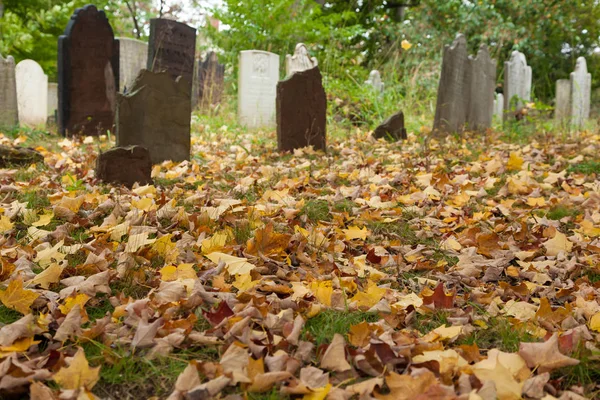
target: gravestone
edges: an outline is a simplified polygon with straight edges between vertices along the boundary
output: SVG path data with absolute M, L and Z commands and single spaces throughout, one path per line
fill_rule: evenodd
M 55 118 L 58 107 L 58 84 L 56 83 L 48 82 L 47 103 L 47 116 L 51 122 L 56 122 Z
M 148 58 L 148 44 L 139 40 L 128 38 L 118 37 L 119 44 L 120 68 L 119 76 L 120 84 L 119 91 L 122 92 L 131 85 L 137 76 L 140 70 L 145 68 Z
M 219 63 L 217 55 L 215 52 L 209 52 L 205 60 L 200 62 L 198 66 L 198 103 L 201 109 L 205 109 L 213 105 L 219 104 L 221 101 L 224 85 L 224 78 L 225 66 Z
M 156 18 L 150 20 L 150 33 L 148 45 L 148 49 L 146 69 L 155 72 L 166 72 L 175 80 L 178 76 L 182 76 L 189 87 L 188 91 L 191 96 L 194 77 L 195 51 L 196 45 L 196 29 L 185 24 L 172 20 Z
M 141 146 L 129 146 L 127 147 L 116 147 L 99 154 L 96 163 L 96 177 L 106 183 L 122 184 L 128 187 L 132 187 L 136 182 L 141 185 L 153 184 L 151 176 L 152 164 L 149 150 Z
M 117 147 L 139 145 L 148 148 L 153 163 L 159 163 L 166 160 L 171 160 L 177 162 L 190 159 L 190 146 L 191 102 L 189 82 L 183 77 L 179 77 L 175 80 L 166 72 L 157 73 L 146 70 L 142 70 L 127 93 L 118 95 L 117 124 Z
M 524 54 L 517 51 L 513 51 L 510 60 L 505 62 L 504 81 L 504 117 L 505 119 L 512 115 L 513 116 L 517 113 L 524 107 L 524 103 L 531 101 L 532 73 L 531 67 L 527 65 L 526 59 Z
M 496 82 L 496 61 L 490 57 L 489 52 L 486 45 L 482 44 L 475 59 L 469 56 L 469 62 L 470 78 L 469 87 L 468 108 L 466 120 L 468 128 L 472 130 L 484 130 L 491 127 L 494 109 L 494 98 Z
M 295 48 L 294 55 L 286 55 L 286 76 L 290 76 L 294 72 L 302 71 L 314 68 L 314 67 L 318 66 L 318 60 L 314 57 L 310 57 L 308 51 L 307 47 L 302 43 L 298 43 Z
M 503 114 L 504 104 L 504 97 L 502 93 L 497 93 L 494 102 L 494 116 L 496 116 L 500 118 L 502 118 Z
M 571 111 L 571 83 L 570 79 L 561 79 L 556 81 L 555 113 L 555 119 L 563 121 L 566 121 L 570 119 Z
M 15 71 L 16 75 L 17 94 L 19 117 L 19 122 L 23 125 L 34 127 L 46 125 L 48 108 L 47 102 L 48 100 L 48 78 L 39 64 L 32 60 L 23 60 L 17 64 Z
M 403 140 L 407 139 L 407 133 L 404 124 L 404 115 L 402 111 L 398 112 L 387 119 L 373 131 L 373 136 L 375 139 L 384 138 L 387 140 L 394 141 Z
M 381 78 L 380 72 L 377 70 L 372 70 L 369 75 L 369 77 L 367 81 L 365 81 L 365 84 L 372 86 L 375 90 L 379 92 L 383 92 L 384 90 L 384 84 Z
M 119 86 L 119 42 L 115 40 L 112 28 L 104 12 L 99 10 L 92 4 L 76 10 L 68 24 L 63 35 L 59 37 L 58 50 L 58 91 L 59 105 L 58 109 L 59 131 L 64 135 L 98 135 L 113 129 L 117 90 Z
M 0 54 L 0 128 L 5 127 L 12 127 L 17 126 L 19 122 L 18 117 L 18 108 L 15 71 L 15 62 L 13 56 L 8 56 L 5 60 Z
M 575 70 L 570 74 L 571 94 L 571 112 L 572 124 L 579 127 L 583 125 L 589 117 L 590 112 L 591 90 L 591 74 L 588 73 L 586 59 L 583 57 L 579 57 L 576 62 Z
M 464 35 L 458 34 L 452 44 L 444 47 L 443 59 L 437 97 L 436 108 L 433 131 L 437 134 L 441 134 L 455 132 L 462 132 L 467 119 L 468 107 L 468 100 L 470 93 L 470 83 L 471 79 L 470 66 L 467 55 L 467 43 Z
M 275 120 L 276 90 L 279 77 L 279 55 L 268 52 L 256 50 L 240 51 L 239 71 L 238 76 L 238 117 L 241 124 L 247 127 L 253 128 L 262 127 L 273 127 Z
M 325 91 L 322 85 L 322 77 L 318 67 L 307 70 L 298 71 L 277 84 L 277 96 L 276 100 L 278 151 L 288 151 L 312 145 L 315 150 L 326 150 L 326 121 L 327 101 Z

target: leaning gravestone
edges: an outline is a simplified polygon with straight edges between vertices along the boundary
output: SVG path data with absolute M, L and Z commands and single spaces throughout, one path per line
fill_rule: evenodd
M 224 76 L 225 66 L 219 63 L 217 55 L 215 52 L 209 52 L 205 61 L 199 62 L 198 69 L 198 103 L 201 109 L 205 109 L 220 103 L 224 86 Z
M 590 112 L 591 90 L 591 74 L 588 73 L 586 59 L 583 57 L 579 57 L 576 62 L 575 70 L 570 74 L 571 92 L 571 113 L 572 123 L 576 126 L 581 127 L 589 117 Z
M 49 121 L 55 122 L 55 116 L 58 109 L 58 84 L 50 82 L 48 84 L 47 110 L 47 114 Z
M 529 102 L 531 99 L 532 77 L 532 71 L 531 67 L 527 65 L 526 59 L 524 54 L 517 51 L 513 51 L 510 60 L 505 62 L 504 81 L 504 118 L 507 119 L 510 115 L 514 115 L 520 111 L 524 106 L 524 102 Z
M 289 76 L 295 72 L 311 69 L 318 66 L 318 60 L 314 57 L 310 57 L 306 45 L 302 43 L 298 43 L 295 48 L 294 55 L 286 55 L 286 76 Z
M 468 128 L 474 130 L 484 130 L 491 127 L 493 115 L 494 99 L 496 80 L 496 61 L 490 57 L 488 49 L 486 45 L 482 44 L 477 54 L 476 58 L 469 57 L 470 80 L 469 87 L 468 107 L 466 120 Z
M 131 85 L 137 76 L 140 70 L 145 68 L 148 58 L 148 44 L 139 40 L 128 38 L 119 37 L 118 39 L 120 48 L 119 52 L 120 58 L 120 71 L 119 75 L 120 81 L 120 86 L 119 91 L 122 92 Z
M 555 113 L 555 119 L 562 121 L 567 121 L 570 119 L 571 111 L 571 81 L 568 79 L 561 79 L 556 81 Z
M 92 4 L 76 10 L 59 41 L 58 48 L 58 78 L 59 106 L 58 110 L 59 130 L 63 135 L 99 135 L 108 130 L 113 129 L 117 90 L 119 86 L 119 42 L 115 40 L 112 28 L 104 12 L 99 10 Z
M 291 76 L 277 84 L 277 134 L 279 151 L 288 151 L 312 145 L 315 150 L 326 150 L 326 121 L 327 99 L 322 83 L 322 77 L 318 67 L 307 70 L 294 72 Z
M 190 154 L 190 145 L 191 102 L 189 82 L 183 77 L 179 77 L 174 81 L 167 72 L 156 73 L 146 70 L 142 70 L 127 93 L 118 95 L 117 124 L 117 146 L 124 146 L 139 145 L 148 148 L 153 163 L 159 163 L 166 160 L 179 161 L 189 160 Z
M 380 72 L 377 70 L 372 70 L 369 75 L 369 77 L 367 81 L 365 81 L 365 84 L 371 86 L 375 91 L 379 92 L 383 92 L 384 90 L 384 84 L 381 78 Z
M 101 180 L 107 183 L 123 184 L 128 187 L 132 187 L 136 182 L 141 185 L 153 184 L 151 176 L 152 164 L 149 150 L 141 146 L 129 146 L 127 147 L 116 147 L 100 154 L 97 159 L 96 164 L 96 177 Z
M 43 126 L 47 122 L 48 78 L 39 64 L 32 60 L 23 60 L 16 65 L 16 73 L 17 97 L 18 102 L 19 118 L 21 124 L 32 127 Z
M 238 80 L 238 117 L 241 124 L 247 127 L 253 128 L 260 127 L 273 127 L 275 120 L 276 90 L 279 77 L 279 55 L 268 52 L 255 50 L 247 50 L 240 53 Z
M 15 62 L 13 57 L 9 56 L 5 60 L 0 54 L 0 128 L 5 127 L 13 127 L 18 125 L 18 108 L 15 73 Z
M 376 139 L 384 138 L 387 140 L 394 141 L 403 140 L 407 139 L 407 133 L 404 124 L 404 115 L 402 111 L 399 112 L 391 116 L 375 129 L 372 136 Z
M 194 79 L 195 50 L 196 46 L 196 29 L 185 24 L 172 20 L 157 18 L 150 21 L 150 31 L 146 69 L 155 72 L 162 72 L 166 71 L 174 81 L 179 76 L 183 77 L 189 86 L 188 92 L 192 94 L 192 86 Z

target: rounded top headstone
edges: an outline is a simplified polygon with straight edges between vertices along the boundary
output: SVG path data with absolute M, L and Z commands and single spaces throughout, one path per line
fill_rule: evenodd
M 30 59 L 26 59 L 19 62 L 16 66 L 16 70 L 20 72 L 23 71 L 27 71 L 30 73 L 36 72 L 37 73 L 44 74 L 43 68 L 35 61 Z

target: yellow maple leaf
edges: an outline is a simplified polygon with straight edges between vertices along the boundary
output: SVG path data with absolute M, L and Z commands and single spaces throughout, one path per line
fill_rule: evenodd
M 589 322 L 589 328 L 597 332 L 600 332 L 600 311 L 592 316 Z
M 40 273 L 36 275 L 33 279 L 26 283 L 34 285 L 40 285 L 43 289 L 48 289 L 50 284 L 58 282 L 64 268 L 64 267 L 56 263 L 52 263 L 50 266 Z
M 148 239 L 149 232 L 145 232 L 137 234 L 130 235 L 125 250 L 125 252 L 131 253 L 135 253 L 141 248 L 147 245 L 147 244 L 151 244 L 155 242 L 155 239 Z
M 13 229 L 14 224 L 12 223 L 8 217 L 3 215 L 4 216 L 0 217 L 0 233 L 5 233 Z
M 148 197 L 145 197 L 139 200 L 132 200 L 131 204 L 132 206 L 133 207 L 142 211 L 148 211 L 152 209 L 156 209 L 156 205 L 154 203 L 153 199 Z
M 327 306 L 331 306 L 331 297 L 333 293 L 333 287 L 331 281 L 315 281 L 308 285 L 313 294 L 318 300 L 321 303 Z
M 41 267 L 45 267 L 50 264 L 54 261 L 61 261 L 67 256 L 59 251 L 64 245 L 64 240 L 60 240 L 55 246 L 47 248 L 37 253 L 34 261 L 38 263 Z
M 304 395 L 303 400 L 324 400 L 327 396 L 330 391 L 332 386 L 331 384 L 327 384 L 326 386 L 320 388 L 312 389 L 311 393 L 307 394 Z
M 346 240 L 352 240 L 357 239 L 366 240 L 368 233 L 369 235 L 369 231 L 366 227 L 360 228 L 357 226 L 351 226 L 347 229 L 345 229 L 341 230 L 345 233 Z
M 69 367 L 63 367 L 52 377 L 62 389 L 72 390 L 76 390 L 81 388 L 90 389 L 96 384 L 99 378 L 100 367 L 90 368 L 82 348 L 78 348 L 77 352 L 71 361 Z
M 409 50 L 412 46 L 412 45 L 409 41 L 405 40 L 402 40 L 401 45 L 402 49 L 405 50 Z
M 228 233 L 224 231 L 220 232 L 217 232 L 210 238 L 202 240 L 201 249 L 203 254 L 209 254 L 223 249 L 225 246 L 229 237 Z
M 225 267 L 230 275 L 247 274 L 256 267 L 253 264 L 249 263 L 247 259 L 245 258 L 238 257 L 223 253 L 217 252 L 213 252 L 205 256 L 207 258 L 217 264 L 221 261 L 225 263 Z
M 527 205 L 531 206 L 532 207 L 542 207 L 546 205 L 546 202 L 544 197 L 529 197 L 527 200 Z
M 349 300 L 353 302 L 356 302 L 358 307 L 365 307 L 369 308 L 377 304 L 386 293 L 386 289 L 380 288 L 373 282 L 369 280 L 367 290 L 363 292 L 360 291 L 356 293 L 356 295 Z
M 26 352 L 32 345 L 42 342 L 38 340 L 37 341 L 32 337 L 27 337 L 15 341 L 12 345 L 8 346 L 0 346 L 0 358 L 2 358 L 9 354 L 13 352 Z
M 10 282 L 6 290 L 0 291 L 0 301 L 7 307 L 14 309 L 23 314 L 29 314 L 31 305 L 40 295 L 34 291 L 23 289 L 23 280 L 20 278 Z
M 57 204 L 57 205 L 68 209 L 75 213 L 77 213 L 83 204 L 85 200 L 85 196 L 81 196 L 75 197 L 71 197 L 63 196 Z
M 87 322 L 88 319 L 86 311 L 84 307 L 87 302 L 91 297 L 83 293 L 81 293 L 74 296 L 70 296 L 66 298 L 64 304 L 59 306 L 60 311 L 65 315 L 66 315 L 70 312 L 72 308 L 78 305 L 80 306 L 81 314 L 84 319 L 82 319 L 82 322 Z
M 37 227 L 42 227 L 47 225 L 51 222 L 54 217 L 54 214 L 51 210 L 50 212 L 46 212 L 40 216 L 38 220 L 37 221 L 32 223 L 32 226 Z
M 579 231 L 586 235 L 597 237 L 595 236 L 600 236 L 600 228 L 594 226 L 594 224 L 591 220 L 584 219 L 584 220 L 580 222 L 581 229 Z
M 507 169 L 510 171 L 519 171 L 521 168 L 524 162 L 523 158 L 520 157 L 517 152 L 511 152 L 510 155 L 509 159 L 507 163 Z
M 546 249 L 546 255 L 551 256 L 555 256 L 562 252 L 569 253 L 573 247 L 573 243 L 569 241 L 565 234 L 557 231 L 554 237 L 542 244 Z
M 171 281 L 187 279 L 196 279 L 197 277 L 196 271 L 193 268 L 193 264 L 181 264 L 176 267 L 171 265 L 163 267 L 160 271 L 161 276 L 161 280 L 166 281 Z
M 251 276 L 248 272 L 248 274 L 244 274 L 236 275 L 235 280 L 232 284 L 237 289 L 242 292 L 246 291 L 257 285 L 260 281 L 261 280 L 252 280 Z
M 447 328 L 445 324 L 437 328 L 432 331 L 439 335 L 439 338 L 443 340 L 448 339 L 453 339 L 455 338 L 460 334 L 462 330 L 462 326 L 452 326 L 448 327 Z
M 179 251 L 176 246 L 176 243 L 171 241 L 172 235 L 168 234 L 161 237 L 154 242 L 151 247 L 159 256 L 163 257 L 166 263 L 175 263 L 179 254 Z

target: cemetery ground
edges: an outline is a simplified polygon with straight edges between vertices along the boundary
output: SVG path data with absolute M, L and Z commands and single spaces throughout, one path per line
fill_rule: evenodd
M 594 398 L 600 395 L 600 184 L 600 135 L 593 129 L 570 133 L 551 123 L 524 122 L 440 140 L 429 138 L 420 121 L 409 126 L 409 140 L 391 143 L 371 139 L 366 129 L 337 129 L 330 120 L 327 154 L 306 149 L 277 153 L 275 132 L 246 131 L 225 118 L 194 119 L 190 162 L 157 164 L 152 170 L 154 185 L 129 189 L 97 182 L 93 173 L 97 153 L 113 146 L 114 137 L 72 139 L 30 130 L 4 132 L 0 142 L 35 147 L 44 155 L 45 163 L 4 169 L 0 172 L 1 194 L 0 348 L 1 398 L 88 398 L 136 399 L 161 398 L 337 399 L 360 398 L 395 399 Z

